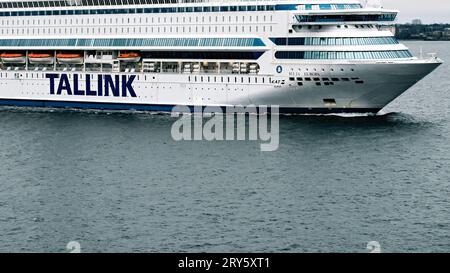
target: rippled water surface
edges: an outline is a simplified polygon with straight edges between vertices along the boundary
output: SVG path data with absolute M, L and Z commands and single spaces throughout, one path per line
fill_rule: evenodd
M 67 242 L 77 240 L 85 252 L 116 252 L 123 251 L 146 252 L 247 252 L 365 252 L 368 241 L 379 241 L 384 252 L 450 252 L 450 55 L 448 42 L 407 42 L 417 55 L 422 47 L 425 52 L 437 52 L 446 63 L 386 108 L 383 115 L 375 117 L 283 116 L 280 120 L 280 150 L 272 153 L 261 153 L 257 142 L 174 142 L 169 133 L 174 119 L 167 115 L 54 111 L 3 109 L 0 114 L 0 252 L 65 252 Z

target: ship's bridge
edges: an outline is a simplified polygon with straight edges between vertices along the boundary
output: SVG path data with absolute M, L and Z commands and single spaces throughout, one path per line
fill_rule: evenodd
M 398 11 L 394 10 L 388 10 L 377 8 L 362 8 L 364 9 L 344 10 L 303 10 L 294 12 L 297 25 L 298 24 L 307 25 L 312 25 L 343 24 L 392 24 L 396 19 Z

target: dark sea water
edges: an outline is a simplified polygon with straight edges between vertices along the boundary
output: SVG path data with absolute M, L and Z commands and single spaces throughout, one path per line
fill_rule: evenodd
M 167 115 L 10 109 L 0 110 L 0 252 L 66 252 L 66 243 L 78 240 L 83 252 L 365 252 L 368 241 L 379 241 L 384 252 L 450 252 L 450 42 L 407 42 L 413 51 L 436 52 L 446 63 L 386 108 L 383 115 L 374 117 L 298 116 L 283 116 L 280 120 L 280 148 L 276 152 L 262 153 L 258 142 L 174 142 L 169 132 L 174 119 Z

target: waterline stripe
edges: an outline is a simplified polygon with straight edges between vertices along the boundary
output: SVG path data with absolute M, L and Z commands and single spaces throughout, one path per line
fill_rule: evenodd
M 80 109 L 111 110 L 125 110 L 144 111 L 167 112 L 171 112 L 176 105 L 148 104 L 118 103 L 90 102 L 84 102 L 58 101 L 36 100 L 4 99 L 0 99 L 0 105 L 9 106 L 30 107 L 53 108 Z M 278 112 L 282 113 L 317 114 L 336 113 L 377 113 L 382 109 L 376 108 L 310 108 L 298 107 L 300 108 L 292 107 L 280 107 Z M 192 106 L 187 106 L 193 113 L 196 107 L 191 105 Z M 223 106 L 221 109 L 225 112 L 227 107 Z

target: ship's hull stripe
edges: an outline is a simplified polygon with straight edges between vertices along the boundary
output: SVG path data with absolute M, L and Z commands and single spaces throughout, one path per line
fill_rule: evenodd
M 175 105 L 142 104 L 134 104 L 94 102 L 83 102 L 61 101 L 35 100 L 24 100 L 0 99 L 0 105 L 7 106 L 34 107 L 59 108 L 86 109 L 111 110 L 124 110 L 147 111 L 152 111 L 171 112 Z M 292 107 L 279 107 L 279 113 L 311 113 L 315 114 L 338 113 L 377 113 L 382 109 L 374 108 L 314 108 Z M 193 111 L 194 111 L 194 106 L 187 106 Z M 220 107 L 224 110 L 227 107 Z

